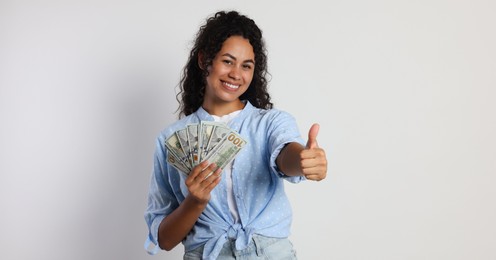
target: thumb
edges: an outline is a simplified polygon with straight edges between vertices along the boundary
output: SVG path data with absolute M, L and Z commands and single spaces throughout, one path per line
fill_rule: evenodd
M 320 125 L 316 123 L 311 126 L 311 127 L 308 134 L 308 139 L 306 147 L 307 149 L 318 148 L 317 140 L 316 139 L 319 131 Z

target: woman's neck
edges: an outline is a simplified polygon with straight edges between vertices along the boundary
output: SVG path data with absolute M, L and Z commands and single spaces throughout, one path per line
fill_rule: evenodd
M 235 111 L 241 110 L 245 107 L 245 103 L 240 100 L 237 100 L 237 102 L 221 103 L 223 104 L 216 103 L 204 102 L 202 105 L 203 109 L 209 113 L 211 115 L 222 116 L 227 115 Z

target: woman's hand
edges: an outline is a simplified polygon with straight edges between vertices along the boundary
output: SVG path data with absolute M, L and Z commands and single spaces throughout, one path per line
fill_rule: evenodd
M 192 199 L 197 203 L 202 205 L 206 205 L 210 199 L 211 196 L 210 193 L 217 185 L 221 179 L 221 173 L 222 169 L 218 168 L 215 163 L 209 164 L 209 161 L 204 161 L 199 164 L 193 168 L 185 182 L 185 183 L 188 188 L 189 194 L 188 196 Z
M 318 146 L 316 138 L 318 134 L 319 128 L 319 124 L 313 124 L 309 131 L 307 144 L 305 148 L 300 152 L 301 164 L 301 169 L 306 179 L 317 181 L 323 180 L 326 176 L 327 172 L 327 162 L 326 155 L 324 150 Z
M 309 131 L 307 145 L 303 147 L 301 144 L 296 142 L 288 143 L 281 151 L 276 160 L 276 162 L 280 170 L 285 174 L 289 176 L 299 176 L 303 175 L 307 179 L 317 181 L 323 180 L 327 174 L 327 161 L 325 151 L 318 146 L 316 138 L 318 134 L 319 128 L 319 124 L 313 124 Z
M 173 212 L 163 219 L 159 227 L 158 241 L 161 249 L 171 250 L 183 240 L 191 230 L 206 206 L 210 198 L 210 193 L 221 180 L 220 175 L 221 169 L 214 164 L 209 164 L 206 160 L 193 168 L 185 182 L 186 186 L 188 187 L 189 193 L 183 202 Z

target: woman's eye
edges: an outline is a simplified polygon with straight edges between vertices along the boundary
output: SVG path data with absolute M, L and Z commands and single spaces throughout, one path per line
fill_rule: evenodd
M 250 65 L 246 64 L 242 66 L 244 67 L 243 68 L 247 69 L 251 69 L 253 67 Z
M 232 61 L 228 60 L 223 60 L 224 63 L 229 65 L 232 64 Z

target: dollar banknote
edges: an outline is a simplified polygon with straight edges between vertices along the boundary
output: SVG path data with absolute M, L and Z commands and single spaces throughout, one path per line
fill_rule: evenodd
M 228 126 L 222 123 L 215 122 L 209 121 L 202 121 L 200 124 L 202 136 L 201 152 L 201 156 L 202 160 L 208 155 L 208 152 L 212 150 L 220 141 L 226 134 L 232 131 Z
M 199 145 L 199 160 L 202 161 L 206 156 L 206 149 L 211 136 L 215 125 L 214 122 L 206 121 L 202 121 L 201 120 L 199 134 L 200 132 Z
M 223 168 L 232 161 L 242 148 L 246 145 L 246 141 L 235 131 L 229 128 L 226 124 L 208 121 L 202 121 L 198 124 L 189 124 L 183 129 L 177 131 L 166 139 L 165 144 L 167 151 L 167 162 L 181 172 L 188 175 L 193 168 L 202 161 L 207 160 L 212 163 L 216 163 L 218 167 Z
M 192 167 L 196 166 L 199 162 L 199 158 L 198 153 L 199 149 L 198 144 L 199 146 L 198 124 L 190 124 L 186 126 L 188 137 L 188 142 Z
M 173 133 L 165 142 L 166 148 L 168 149 L 169 153 L 173 155 L 174 156 L 176 161 L 179 161 L 180 164 L 184 165 L 183 169 L 189 170 L 189 168 L 185 167 L 185 166 L 189 164 L 189 162 L 188 155 L 185 154 L 182 148 L 181 144 L 177 135 Z
M 218 125 L 214 125 L 213 131 L 207 144 L 205 150 L 205 157 L 208 157 L 209 153 L 216 147 L 217 147 L 221 142 L 232 130 L 225 125 L 221 124 L 216 124 Z
M 187 159 L 187 168 L 191 169 L 193 166 L 191 158 L 191 154 L 188 137 L 188 133 L 187 129 L 183 129 L 176 131 L 175 134 L 181 146 L 183 152 Z
M 190 172 L 190 168 L 189 170 L 183 163 L 182 164 L 179 158 L 171 152 L 170 151 L 167 155 L 167 162 L 180 171 L 187 174 Z
M 211 163 L 215 163 L 219 167 L 223 169 L 226 165 L 230 163 L 244 146 L 245 146 L 246 142 L 240 135 L 233 131 L 232 131 L 222 139 L 222 140 L 211 152 L 205 159 Z

